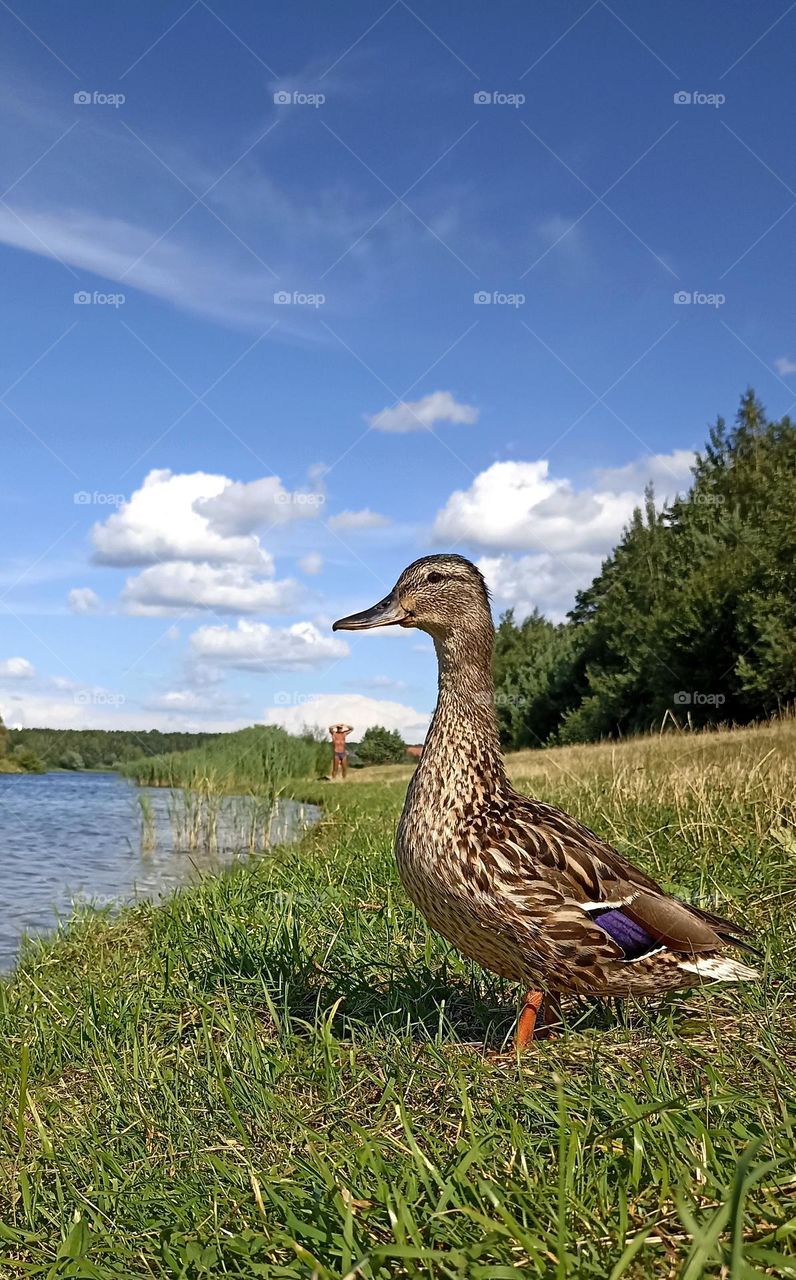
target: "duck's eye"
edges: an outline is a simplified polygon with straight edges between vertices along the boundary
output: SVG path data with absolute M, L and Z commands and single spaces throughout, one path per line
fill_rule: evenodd
M 444 579 L 444 575 L 438 572 L 433 571 L 428 574 L 426 581 L 430 584 L 436 584 L 442 582 Z

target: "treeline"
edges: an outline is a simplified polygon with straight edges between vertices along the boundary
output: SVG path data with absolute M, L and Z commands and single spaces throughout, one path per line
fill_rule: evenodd
M 510 748 L 598 740 L 675 724 L 701 726 L 722 722 L 745 723 L 772 715 L 796 700 L 796 427 L 788 417 L 771 422 L 751 389 L 744 395 L 733 427 L 719 417 L 695 463 L 690 492 L 659 512 L 651 490 L 591 586 L 579 592 L 566 622 L 557 626 L 537 613 L 518 625 L 510 611 L 500 620 L 495 653 L 496 699 L 502 739 Z
M 14 758 L 25 752 L 25 758 L 37 759 L 45 769 L 112 769 L 137 758 L 193 749 L 215 739 L 217 734 L 176 732 L 120 730 L 23 728 L 7 730 L 8 753 Z

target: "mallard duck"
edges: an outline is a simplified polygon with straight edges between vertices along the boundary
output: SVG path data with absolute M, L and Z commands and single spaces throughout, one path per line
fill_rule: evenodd
M 335 622 L 333 630 L 362 630 L 393 625 L 424 630 L 434 639 L 439 671 L 438 699 L 422 756 L 410 782 L 396 836 L 395 853 L 405 891 L 430 924 L 464 954 L 504 978 L 523 983 L 527 992 L 514 1040 L 520 1049 L 559 1017 L 558 1002 L 562 992 L 604 997 L 648 996 L 713 981 L 743 981 L 757 978 L 756 970 L 727 954 L 728 947 L 752 949 L 744 940 L 749 930 L 673 897 L 586 826 L 558 808 L 518 793 L 508 780 L 498 738 L 491 667 L 494 628 L 485 580 L 475 565 L 457 554 L 423 556 L 404 569 L 390 594 L 373 607 Z

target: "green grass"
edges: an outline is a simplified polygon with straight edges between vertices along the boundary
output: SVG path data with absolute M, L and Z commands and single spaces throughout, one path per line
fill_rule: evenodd
M 711 989 L 645 1007 L 568 1004 L 566 1034 L 518 1059 L 498 1054 L 511 1031 L 517 993 L 453 954 L 410 909 L 396 878 L 390 849 L 404 781 L 304 785 L 304 799 L 324 799 L 327 817 L 301 844 L 184 891 L 159 907 L 142 905 L 115 918 L 84 914 L 58 942 L 29 944 L 17 974 L 1 988 L 0 1037 L 5 1116 L 0 1137 L 0 1275 L 47 1277 L 423 1277 L 494 1280 L 528 1276 L 601 1278 L 796 1277 L 793 976 L 796 867 L 794 726 L 520 755 L 512 761 L 519 784 L 571 809 L 674 887 L 747 918 L 766 953 L 760 987 Z M 471 1040 L 487 1041 L 489 1053 L 466 1047 Z

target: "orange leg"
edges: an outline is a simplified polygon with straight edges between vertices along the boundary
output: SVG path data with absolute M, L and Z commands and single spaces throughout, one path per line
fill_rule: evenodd
M 536 1025 L 543 1002 L 544 997 L 542 992 L 532 990 L 526 994 L 524 1004 L 518 1019 L 515 1035 L 515 1048 L 522 1052 L 534 1038 Z
M 535 1039 L 545 1038 L 552 1033 L 552 1028 L 560 1023 L 560 1001 L 558 997 L 551 994 L 546 997 L 542 991 L 532 990 L 527 993 L 518 1021 L 515 1036 L 515 1048 L 521 1052 Z

